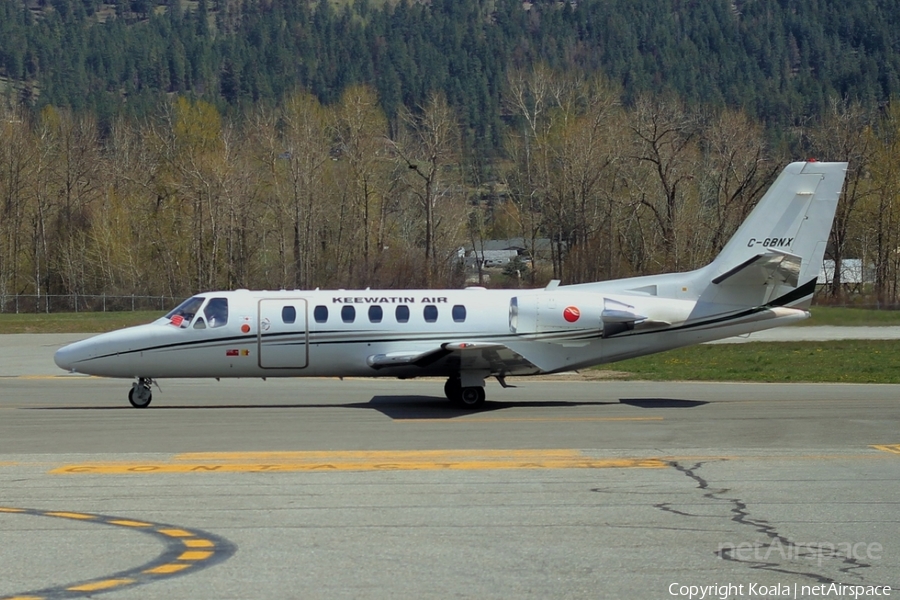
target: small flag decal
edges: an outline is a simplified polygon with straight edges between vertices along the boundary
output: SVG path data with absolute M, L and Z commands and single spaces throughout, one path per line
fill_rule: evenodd
M 237 349 L 229 349 L 227 350 L 226 351 L 226 356 L 238 356 L 239 354 L 239 350 Z

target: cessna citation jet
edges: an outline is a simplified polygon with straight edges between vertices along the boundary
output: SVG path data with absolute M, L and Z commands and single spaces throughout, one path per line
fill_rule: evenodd
M 563 372 L 785 325 L 807 318 L 848 164 L 807 161 L 787 166 L 712 264 L 690 272 L 572 285 L 552 281 L 544 290 L 489 290 L 482 288 L 455 290 L 221 291 L 195 295 L 155 322 L 104 334 L 63 347 L 55 353 L 55 364 L 70 372 L 135 379 L 128 396 L 133 407 L 146 408 L 151 402 L 151 385 L 157 378 L 300 377 L 443 377 L 446 397 L 464 407 L 478 407 L 485 401 L 484 380 L 493 376 L 506 388 L 505 377 Z

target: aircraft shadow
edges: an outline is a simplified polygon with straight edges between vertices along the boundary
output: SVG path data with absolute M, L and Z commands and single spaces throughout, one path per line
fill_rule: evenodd
M 582 406 L 594 406 L 615 405 L 620 403 L 609 401 L 586 402 L 564 401 L 533 401 L 511 402 L 486 401 L 480 409 L 474 410 L 456 407 L 443 397 L 435 396 L 407 395 L 403 396 L 373 396 L 370 401 L 339 404 L 305 403 L 279 404 L 214 404 L 192 405 L 170 405 L 152 404 L 145 409 L 135 409 L 129 405 L 99 406 L 25 407 L 26 410 L 43 410 L 54 411 L 87 410 L 99 411 L 120 410 L 158 411 L 167 410 L 206 410 L 255 409 L 259 410 L 337 408 L 375 410 L 394 420 L 449 419 L 487 413 L 512 408 L 568 408 Z
M 474 410 L 457 407 L 442 397 L 416 396 L 374 396 L 367 404 L 358 406 L 377 410 L 389 417 L 396 420 L 413 419 L 447 419 L 482 414 L 494 411 L 518 407 L 545 408 L 561 408 L 583 406 L 597 406 L 615 404 L 615 402 L 581 402 L 559 401 L 524 401 L 520 402 L 498 401 L 486 401 L 481 408 Z
M 640 408 L 650 408 L 654 409 L 665 408 L 693 408 L 710 403 L 706 401 L 686 400 L 666 398 L 636 398 L 634 399 L 620 399 L 620 403 Z

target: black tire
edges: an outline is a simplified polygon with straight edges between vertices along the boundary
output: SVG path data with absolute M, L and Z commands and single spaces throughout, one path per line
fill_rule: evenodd
M 447 399 L 454 403 L 458 402 L 461 392 L 461 383 L 459 378 L 452 377 L 447 379 L 444 385 L 444 392 Z
M 458 399 L 458 404 L 462 407 L 472 409 L 479 408 L 484 404 L 486 395 L 483 387 L 466 387 L 461 389 Z
M 137 399 L 134 386 L 129 392 L 128 397 L 130 404 L 135 408 L 145 408 L 149 406 L 152 400 L 152 393 L 150 393 L 148 389 L 146 400 L 142 402 L 138 397 Z

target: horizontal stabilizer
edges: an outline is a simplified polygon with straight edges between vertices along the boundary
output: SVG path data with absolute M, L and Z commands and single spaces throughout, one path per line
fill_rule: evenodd
M 765 285 L 769 283 L 782 284 L 797 288 L 802 264 L 802 258 L 795 254 L 776 249 L 770 248 L 765 253 L 757 254 L 734 268 L 713 279 L 712 283 L 719 285 L 726 283 L 732 285 Z

